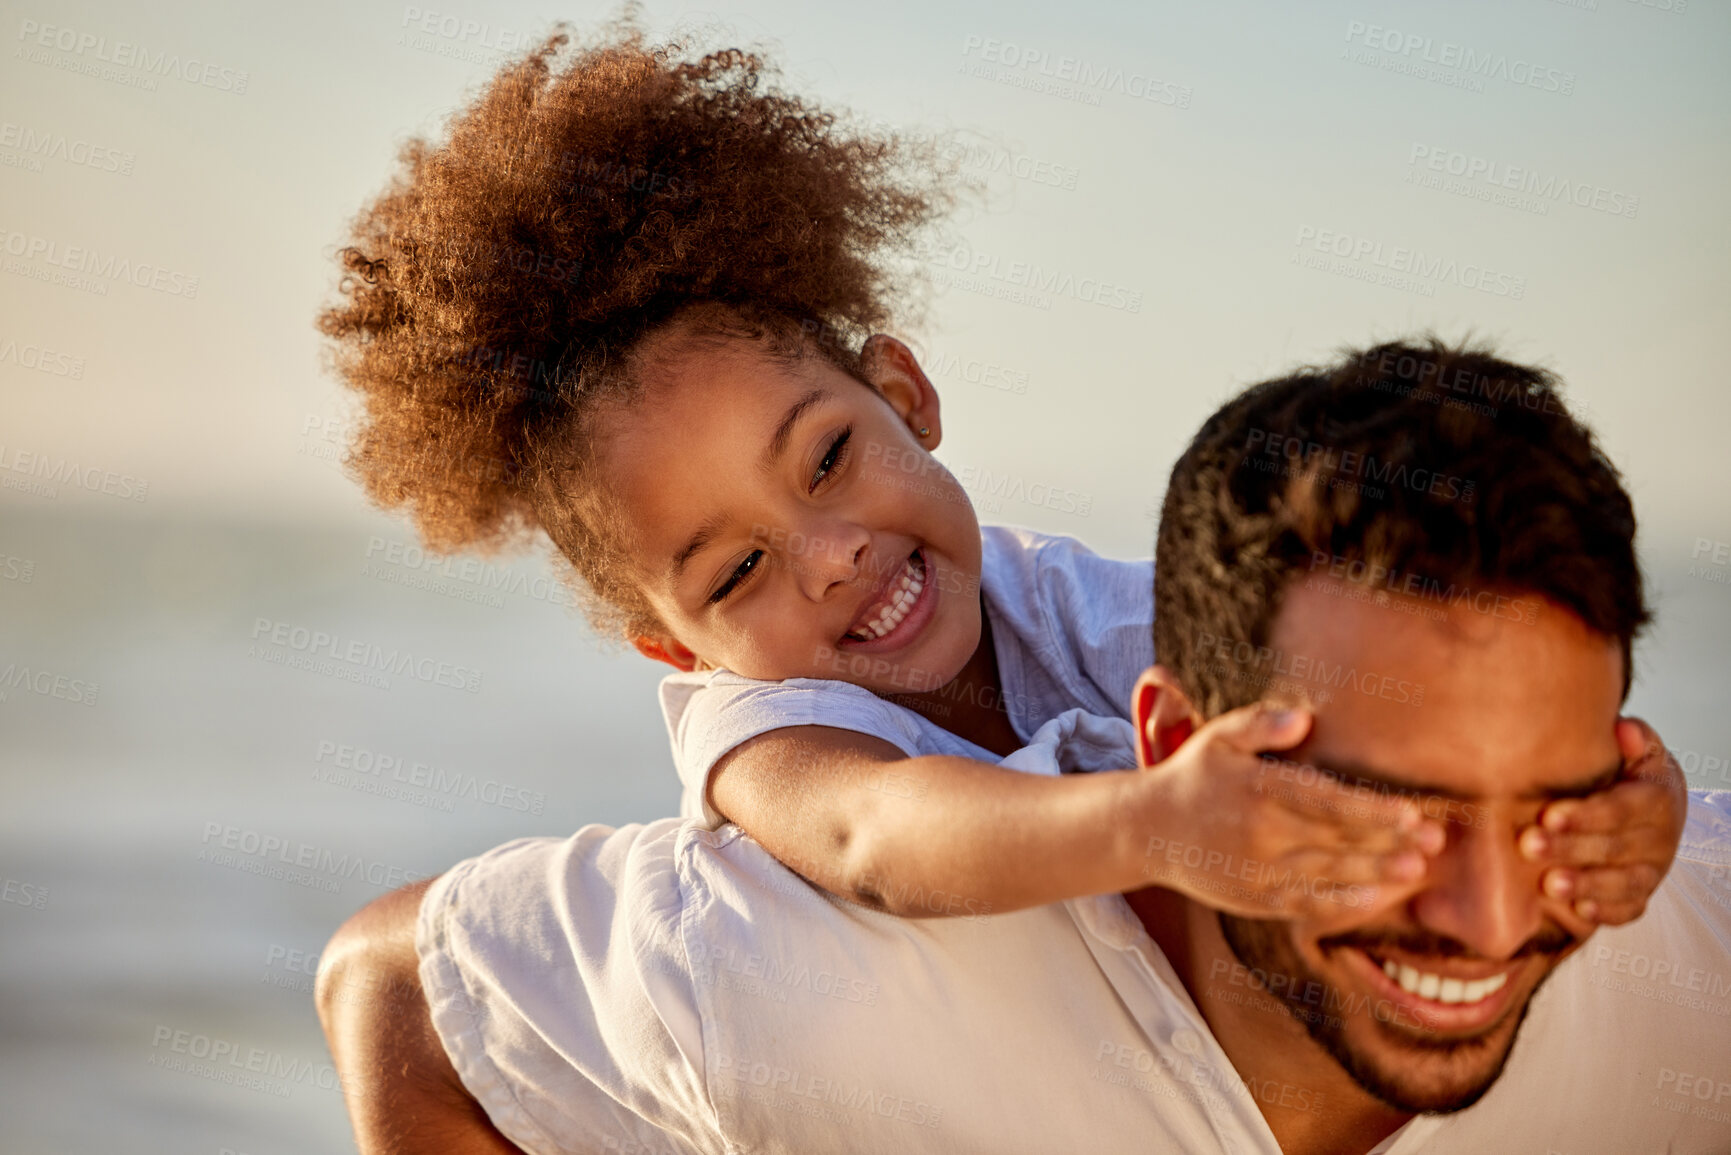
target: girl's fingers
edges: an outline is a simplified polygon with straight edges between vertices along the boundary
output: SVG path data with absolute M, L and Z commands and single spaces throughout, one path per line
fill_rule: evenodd
M 1536 823 L 1548 832 L 1575 831 L 1593 833 L 1603 833 L 1648 821 L 1655 825 L 1662 825 L 1661 816 L 1668 813 L 1669 788 L 1662 784 L 1644 781 L 1625 781 L 1583 798 L 1558 800 L 1545 805 Z
M 1303 878 L 1318 893 L 1336 886 L 1362 886 L 1376 884 L 1399 884 L 1415 881 L 1426 871 L 1424 855 L 1409 850 L 1390 854 L 1350 853 L 1311 849 L 1287 857 L 1280 868 L 1283 873 L 1289 868 L 1294 879 Z
M 1656 867 L 1643 863 L 1624 867 L 1605 867 L 1575 871 L 1556 869 L 1547 871 L 1542 881 L 1544 892 L 1551 898 L 1567 902 L 1579 918 L 1615 926 L 1639 917 L 1662 876 Z
M 1255 773 L 1255 792 L 1308 819 L 1322 819 L 1336 826 L 1360 825 L 1372 828 L 1411 831 L 1421 824 L 1423 816 L 1414 799 L 1377 790 L 1350 786 L 1334 774 L 1278 758 L 1259 758 Z
M 1624 775 L 1631 779 L 1659 782 L 1666 782 L 1674 769 L 1680 771 L 1657 733 L 1643 720 L 1631 717 L 1621 717 L 1615 725 L 1616 740 L 1624 759 Z
M 1424 817 L 1414 800 L 1393 796 L 1361 793 L 1333 785 L 1315 785 L 1269 791 L 1270 797 L 1304 825 L 1304 843 L 1360 853 L 1387 854 L 1410 848 L 1433 855 L 1441 849 L 1447 837 L 1440 823 Z
M 1553 832 L 1534 826 L 1526 827 L 1519 836 L 1518 845 L 1523 855 L 1530 861 L 1566 866 L 1584 867 L 1645 864 L 1657 867 L 1669 861 L 1674 849 L 1674 842 L 1668 830 L 1652 824 L 1617 826 L 1603 833 L 1582 831 Z
M 1243 753 L 1255 755 L 1263 752 L 1289 749 L 1303 741 L 1310 728 L 1312 716 L 1308 710 L 1298 706 L 1284 707 L 1264 701 L 1227 712 L 1208 722 L 1196 736 L 1206 743 L 1217 742 Z

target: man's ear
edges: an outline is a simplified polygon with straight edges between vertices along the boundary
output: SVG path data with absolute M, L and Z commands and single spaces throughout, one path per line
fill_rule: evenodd
M 697 668 L 699 660 L 693 652 L 672 638 L 653 638 L 639 635 L 632 638 L 632 643 L 637 650 L 646 657 L 669 664 L 679 670 L 689 672 Z
M 1166 760 L 1203 722 L 1174 674 L 1164 666 L 1154 665 L 1145 670 L 1134 687 L 1132 699 L 1132 716 L 1136 727 L 1139 766 L 1145 768 Z
M 861 351 L 862 372 L 898 414 L 922 447 L 929 452 L 936 449 L 941 439 L 940 408 L 938 394 L 913 353 L 902 341 L 884 334 L 875 334 L 867 339 Z

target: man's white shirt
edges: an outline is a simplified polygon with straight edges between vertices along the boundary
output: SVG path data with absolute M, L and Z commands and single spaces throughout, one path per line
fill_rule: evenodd
M 837 900 L 806 884 L 735 827 L 669 820 L 618 829 L 590 826 L 568 839 L 521 839 L 459 864 L 426 892 L 417 929 L 421 974 L 434 1024 L 464 1084 L 506 1136 L 528 1152 L 744 1153 L 769 1152 L 1019 1153 L 1176 1151 L 1279 1155 L 1256 1099 L 1327 1113 L 1328 1101 L 1312 1088 L 1247 1084 L 1232 1067 L 1165 958 L 1120 896 L 1089 898 L 1004 915 L 906 920 Z M 1597 932 L 1536 995 L 1503 1075 L 1477 1106 L 1451 1116 L 1418 1116 L 1376 1149 L 1376 1154 L 1526 1152 L 1541 1154 L 1731 1151 L 1731 792 L 1694 792 L 1680 857 L 1636 924 Z M 1130 725 L 1074 711 L 1050 722 L 1011 764 L 1037 774 L 1121 765 Z

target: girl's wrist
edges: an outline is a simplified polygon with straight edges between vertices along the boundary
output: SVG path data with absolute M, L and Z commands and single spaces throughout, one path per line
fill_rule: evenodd
M 1167 825 L 1173 811 L 1169 797 L 1169 777 L 1143 769 L 1112 773 L 1112 777 L 1120 780 L 1120 800 L 1113 813 L 1112 841 L 1116 848 L 1118 891 L 1125 892 L 1144 888 L 1155 884 L 1159 854 L 1166 843 Z

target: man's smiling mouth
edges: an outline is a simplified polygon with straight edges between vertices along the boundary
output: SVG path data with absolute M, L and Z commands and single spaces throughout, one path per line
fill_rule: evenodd
M 918 601 L 927 579 L 927 569 L 923 552 L 916 550 L 904 561 L 901 571 L 860 613 L 844 636 L 845 640 L 867 642 L 886 637 L 901 625 Z
M 1509 979 L 1508 971 L 1482 979 L 1469 981 L 1420 970 L 1410 965 L 1387 959 L 1382 964 L 1384 972 L 1405 991 L 1425 999 L 1448 1004 L 1477 1003 L 1503 987 Z

